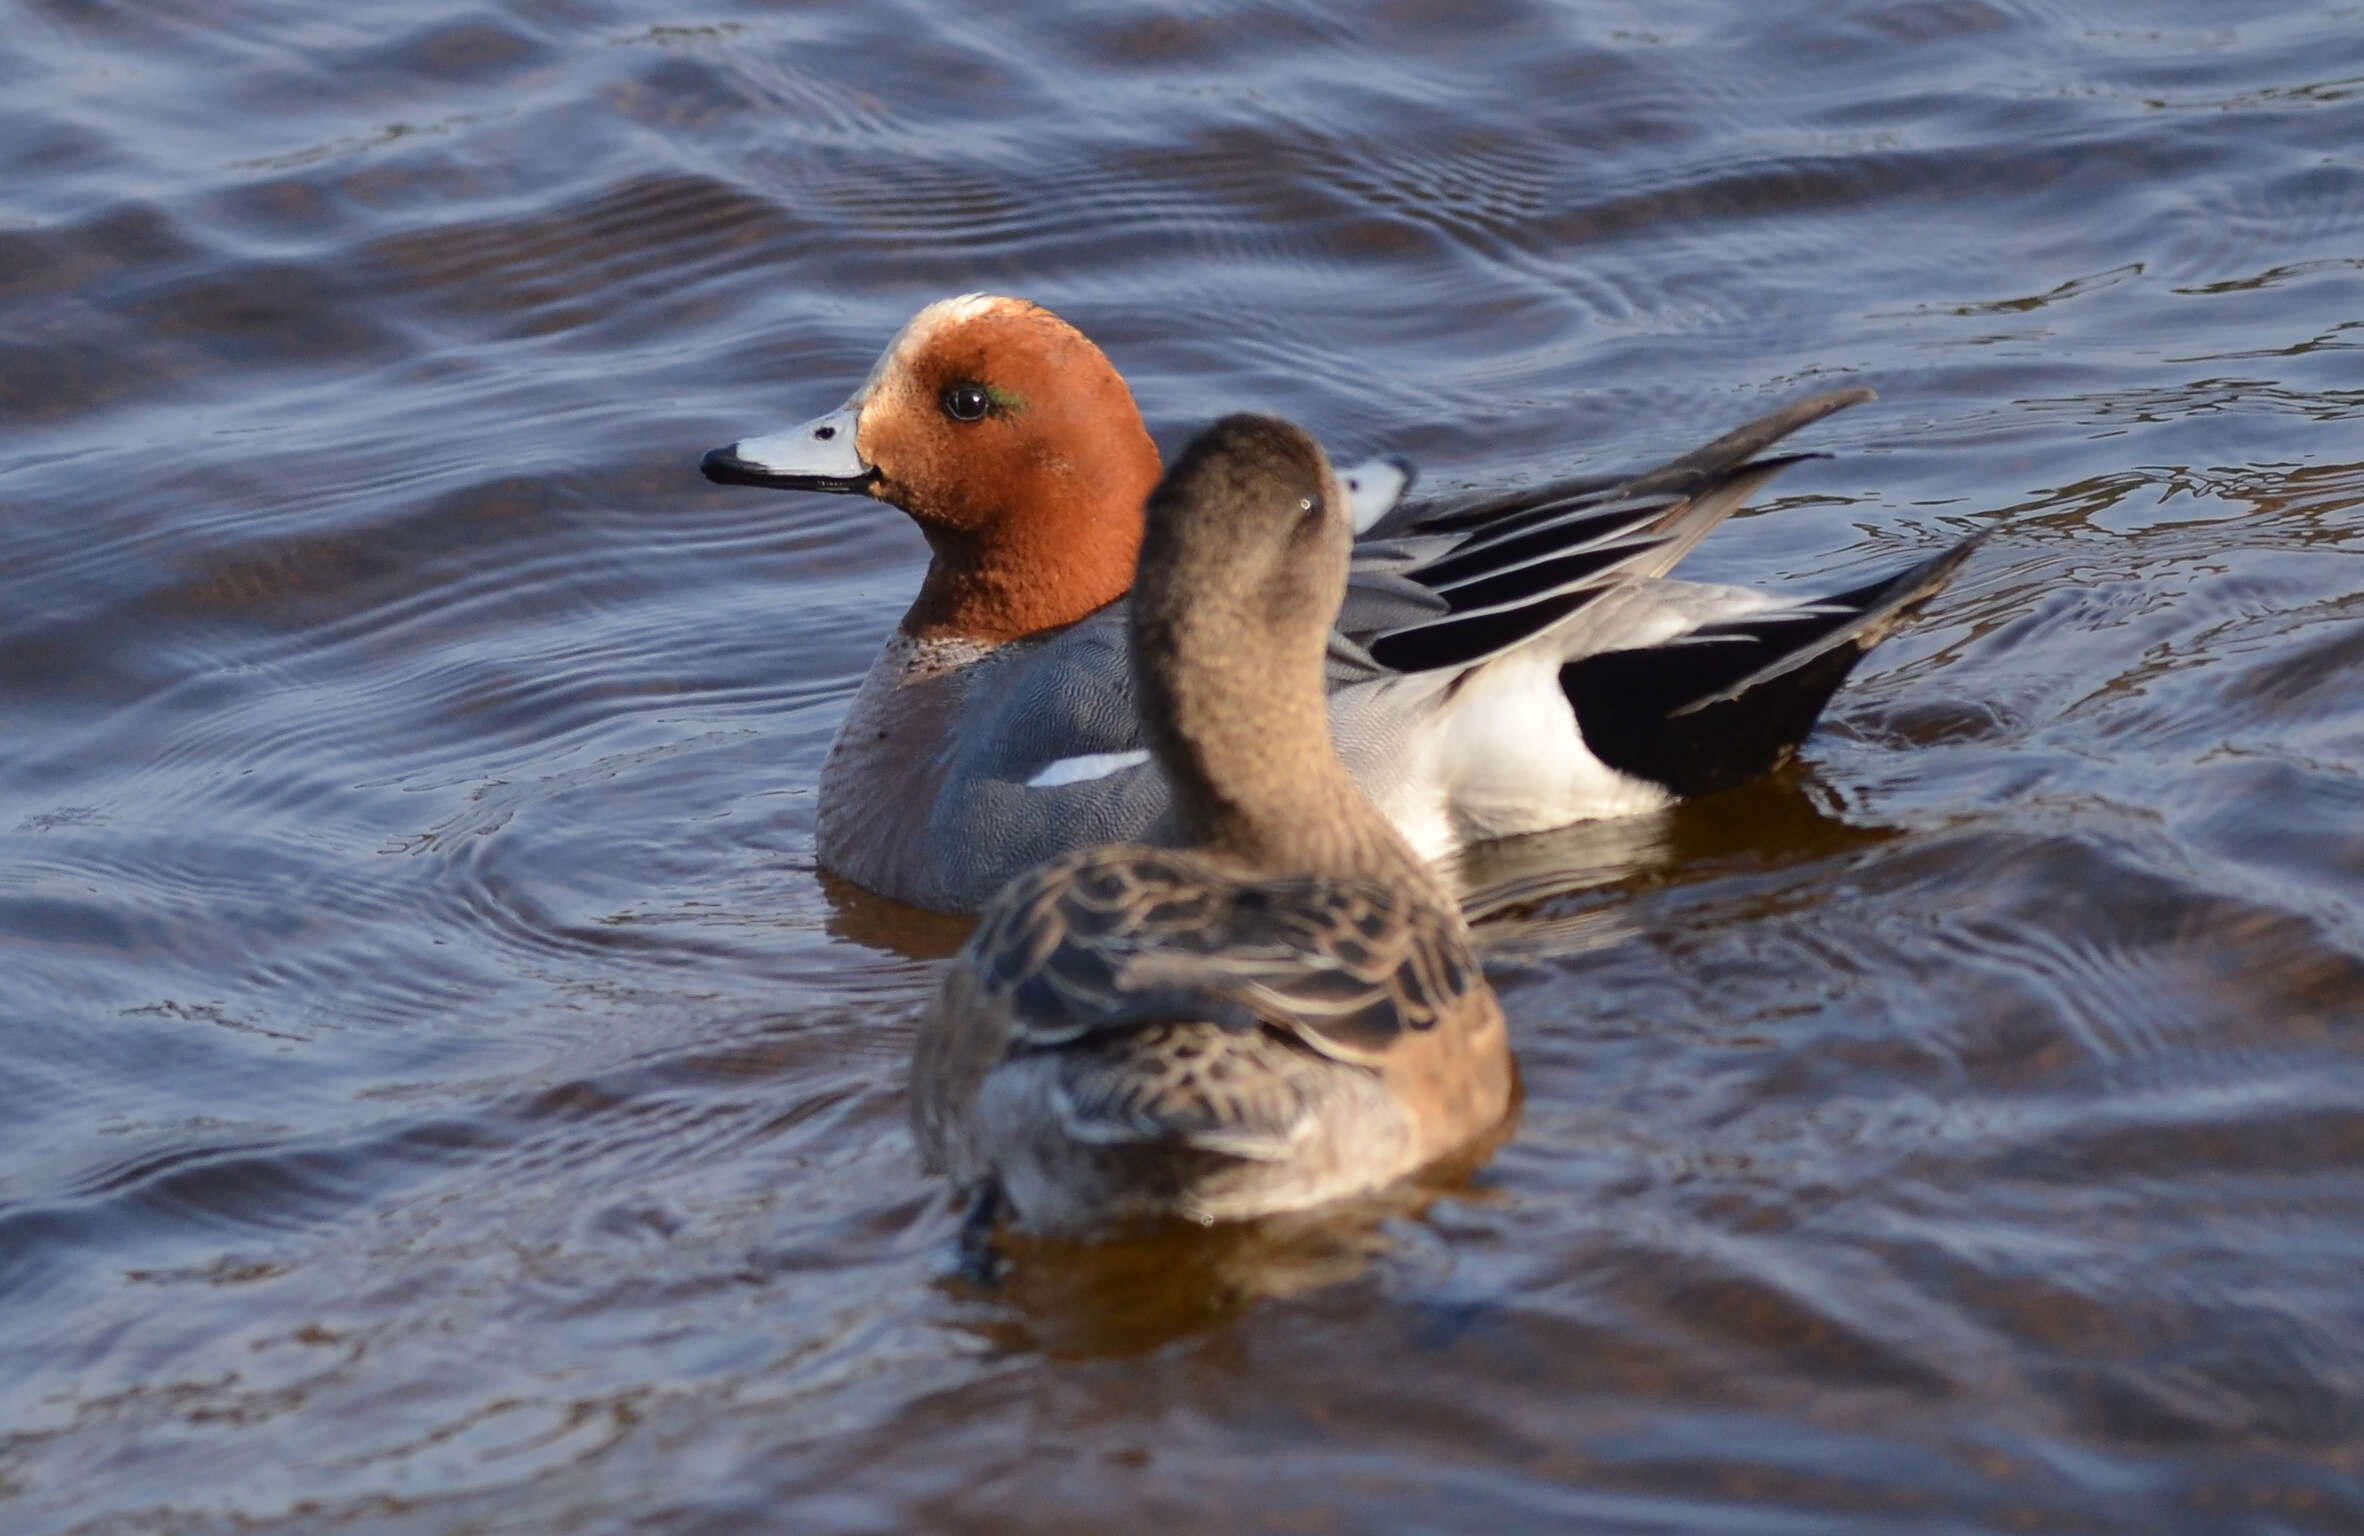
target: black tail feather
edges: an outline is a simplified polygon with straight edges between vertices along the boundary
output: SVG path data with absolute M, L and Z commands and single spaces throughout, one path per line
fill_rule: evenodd
M 1628 482 L 1622 489 L 1626 495 L 1695 494 L 1703 486 L 1737 470 L 1755 456 L 1801 428 L 1845 408 L 1877 398 L 1873 390 L 1859 386 L 1810 396 L 1740 427 L 1718 439 Z
M 1810 731 L 1829 699 L 1867 652 L 1944 586 L 1980 540 L 1976 536 L 1926 562 L 1799 610 L 1780 610 L 1704 626 L 1689 636 L 1657 646 L 1597 653 L 1562 667 L 1559 680 L 1589 749 L 1606 764 L 1689 797 L 1719 792 L 1760 776 L 1786 758 Z

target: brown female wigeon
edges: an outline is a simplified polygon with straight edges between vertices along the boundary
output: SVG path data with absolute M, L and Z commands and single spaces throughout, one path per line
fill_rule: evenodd
M 1172 792 L 1171 848 L 1113 844 L 1071 853 L 1022 874 L 995 897 L 946 973 L 919 1033 L 911 1077 L 911 1121 L 926 1162 L 977 1197 L 979 1219 L 1001 1207 L 1036 1232 L 1087 1233 L 1134 1218 L 1232 1219 L 1298 1208 L 1381 1186 L 1472 1142 L 1504 1119 L 1514 1073 L 1503 1017 L 1449 891 L 1349 775 L 1330 738 L 1324 672 L 1352 540 L 1341 490 L 1320 448 L 1299 428 L 1268 417 L 1232 416 L 1197 437 L 1151 495 L 1126 633 L 1143 735 Z

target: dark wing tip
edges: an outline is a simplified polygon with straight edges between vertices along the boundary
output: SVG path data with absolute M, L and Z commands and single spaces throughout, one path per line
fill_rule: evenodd
M 1982 533 L 1901 571 L 1808 605 L 1805 611 L 1777 609 L 1709 625 L 1661 646 L 1596 653 L 1561 668 L 1560 683 L 1589 749 L 1610 766 L 1664 786 L 1677 795 L 1695 797 L 1735 787 L 1774 768 L 1809 734 L 1830 698 L 1864 656 L 1936 595 L 1984 539 Z

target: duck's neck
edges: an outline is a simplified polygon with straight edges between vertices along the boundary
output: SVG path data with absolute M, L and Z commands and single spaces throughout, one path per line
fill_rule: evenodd
M 1152 661 L 1136 680 L 1153 750 L 1174 789 L 1177 831 L 1182 841 L 1267 873 L 1359 874 L 1398 883 L 1432 880 L 1426 866 L 1353 781 L 1331 744 L 1320 658 L 1261 655 L 1230 647 L 1199 656 L 1186 668 Z
M 967 473 L 943 472 L 882 487 L 878 493 L 912 515 L 930 544 L 932 559 L 925 581 L 901 628 L 914 640 L 954 637 L 992 645 L 1072 624 L 1120 597 L 1132 586 L 1144 529 L 1143 504 L 1161 474 L 1158 453 L 1120 381 L 1101 359 L 1108 387 L 1093 397 L 1105 407 L 1100 415 L 1076 419 L 1076 408 L 1052 399 L 1028 408 L 1035 441 L 1049 446 L 1038 452 L 1019 452 L 1011 435 L 987 444 Z
M 1142 533 L 1138 500 L 1129 509 L 1109 504 L 1083 515 L 1019 514 L 997 520 L 983 529 L 954 529 L 921 524 L 932 554 L 929 570 L 900 628 L 912 640 L 964 639 L 991 646 L 1074 623 L 1123 595 L 1130 586 Z

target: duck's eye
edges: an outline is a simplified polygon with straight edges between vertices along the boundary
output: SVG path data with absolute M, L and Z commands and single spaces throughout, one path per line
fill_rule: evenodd
M 959 422 L 973 422 L 983 419 L 991 408 L 991 398 L 984 386 L 973 381 L 961 381 L 948 386 L 942 396 L 941 404 L 946 415 Z

